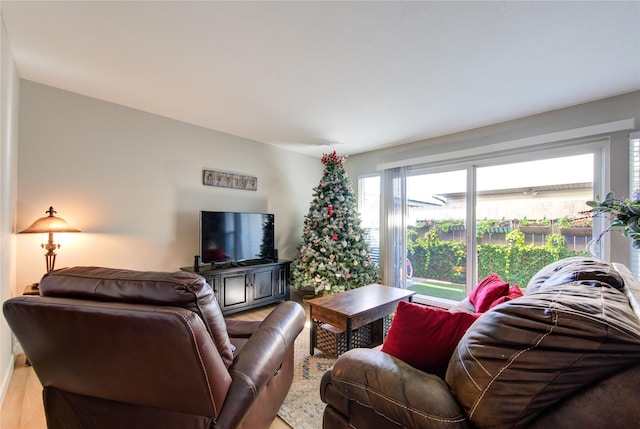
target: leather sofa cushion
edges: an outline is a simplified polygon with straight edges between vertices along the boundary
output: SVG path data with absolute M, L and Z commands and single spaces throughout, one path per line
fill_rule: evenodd
M 204 278 L 196 274 L 187 272 L 150 272 L 98 267 L 73 267 L 56 270 L 45 275 L 40 282 L 39 288 L 41 296 L 67 297 L 105 301 L 114 301 L 180 307 L 195 312 L 204 322 L 226 367 L 230 366 L 234 358 L 234 347 L 231 343 L 227 332 L 226 325 L 213 291 Z
M 620 276 L 596 261 L 566 261 L 547 268 L 539 277 L 532 279 L 534 287 L 525 296 L 498 306 L 482 315 L 466 333 L 460 342 L 449 364 L 446 380 L 458 401 L 476 426 L 496 428 L 526 427 L 542 412 L 570 397 L 595 381 L 615 373 L 637 363 L 640 358 L 640 323 L 623 292 L 617 289 L 622 281 Z M 575 263 L 580 265 L 580 273 L 576 273 L 576 268 Z
M 526 293 L 532 293 L 544 288 L 574 281 L 591 282 L 601 282 L 609 285 L 617 289 L 623 289 L 624 283 L 621 275 L 609 264 L 594 258 L 584 257 L 573 257 L 559 260 L 546 266 L 530 279 L 526 289 Z

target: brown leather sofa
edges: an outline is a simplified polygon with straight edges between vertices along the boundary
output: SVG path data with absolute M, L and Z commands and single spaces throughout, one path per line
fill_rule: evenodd
M 525 428 L 546 429 L 551 428 L 602 429 L 640 427 L 640 287 L 626 267 L 587 258 L 573 258 L 559 261 L 544 268 L 529 282 L 524 296 L 499 305 L 480 316 L 467 331 L 450 360 L 445 379 L 418 370 L 379 350 L 356 349 L 343 354 L 323 377 L 320 391 L 322 400 L 327 403 L 323 424 L 324 429 L 357 428 Z M 456 310 L 475 311 L 466 300 Z
M 90 267 L 75 267 L 55 271 L 44 276 L 40 284 L 40 296 L 23 296 L 7 300 L 3 307 L 5 317 L 23 348 L 43 386 L 43 397 L 48 428 L 184 428 L 269 428 L 292 383 L 294 340 L 303 328 L 306 316 L 301 306 L 291 301 L 280 303 L 262 322 L 229 320 L 223 318 L 210 286 L 199 275 L 183 272 L 169 273 L 147 272 Z

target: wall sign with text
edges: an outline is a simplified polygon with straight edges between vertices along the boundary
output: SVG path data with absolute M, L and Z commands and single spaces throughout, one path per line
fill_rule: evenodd
M 229 188 L 257 191 L 257 177 L 233 173 L 205 169 L 203 172 L 203 185 Z

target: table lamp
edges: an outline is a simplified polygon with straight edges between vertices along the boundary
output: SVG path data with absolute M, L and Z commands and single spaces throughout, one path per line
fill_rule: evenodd
M 55 250 L 60 248 L 60 244 L 54 242 L 54 233 L 65 232 L 79 232 L 81 231 L 72 227 L 63 219 L 53 215 L 57 213 L 51 206 L 47 212 L 48 215 L 37 220 L 30 226 L 19 233 L 48 233 L 48 242 L 40 244 L 42 248 L 47 250 L 45 257 L 47 268 L 47 273 L 54 270 L 56 255 Z

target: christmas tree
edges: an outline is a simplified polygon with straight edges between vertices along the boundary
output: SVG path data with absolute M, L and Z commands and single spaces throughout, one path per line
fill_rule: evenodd
M 320 183 L 313 190 L 313 199 L 310 205 L 309 212 L 304 219 L 302 242 L 299 246 L 299 255 L 293 263 L 292 270 L 293 285 L 298 289 L 313 288 L 316 294 L 341 292 L 379 281 L 377 266 L 372 262 L 359 215 L 351 181 L 344 169 L 345 157 L 339 157 L 334 150 L 332 154 L 324 154 L 321 160 L 325 167 Z

